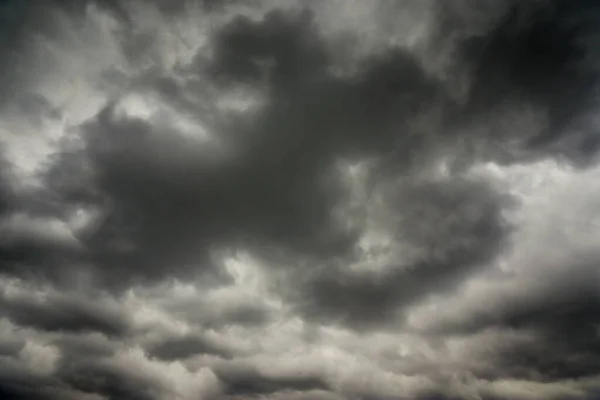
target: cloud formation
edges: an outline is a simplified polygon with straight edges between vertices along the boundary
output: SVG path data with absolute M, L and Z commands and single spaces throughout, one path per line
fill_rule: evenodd
M 0 68 L 0 184 L 0 397 L 10 399 L 328 399 L 502 400 L 591 399 L 600 395 L 600 273 L 597 269 L 600 228 L 597 114 L 599 6 L 588 0 L 479 1 L 410 0 L 401 2 L 340 0 L 280 3 L 275 1 L 8 0 L 0 3 L 1 48 L 6 60 Z

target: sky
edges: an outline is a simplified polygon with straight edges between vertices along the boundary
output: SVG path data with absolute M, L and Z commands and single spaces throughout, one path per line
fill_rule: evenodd
M 590 0 L 228 0 L 4 0 L 0 6 L 0 399 L 58 400 L 600 400 L 600 100 L 600 4 Z

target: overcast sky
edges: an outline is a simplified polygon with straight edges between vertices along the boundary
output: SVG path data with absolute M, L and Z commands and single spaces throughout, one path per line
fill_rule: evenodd
M 590 0 L 245 0 L 3 0 L 0 11 L 0 399 L 51 400 L 591 400 L 600 398 L 600 89 L 600 4 Z

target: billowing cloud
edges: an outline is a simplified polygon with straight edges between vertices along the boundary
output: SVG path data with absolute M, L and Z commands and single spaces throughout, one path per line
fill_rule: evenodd
M 0 69 L 0 378 L 0 397 L 10 399 L 363 399 L 479 399 L 494 400 L 589 399 L 600 394 L 600 312 L 598 144 L 598 22 L 600 7 L 588 0 L 471 1 L 411 0 L 401 2 L 340 0 L 280 3 L 275 1 L 8 0 L 0 3 L 2 65 Z

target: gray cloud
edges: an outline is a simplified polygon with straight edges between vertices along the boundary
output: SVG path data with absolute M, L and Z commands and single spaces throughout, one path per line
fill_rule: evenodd
M 225 386 L 225 393 L 234 396 L 253 396 L 276 393 L 283 391 L 297 391 L 302 392 L 316 390 L 327 390 L 327 384 L 318 377 L 309 376 L 305 377 L 297 376 L 299 377 L 274 377 L 262 376 L 259 372 L 243 368 L 233 368 L 222 371 L 218 371 L 217 374 L 223 382 Z
M 204 338 L 197 336 L 188 335 L 188 336 L 169 338 L 153 344 L 147 350 L 150 357 L 155 357 L 161 360 L 170 361 L 192 357 L 199 354 L 208 354 L 226 357 L 230 357 L 228 350 Z
M 152 399 L 156 398 L 158 389 L 155 386 L 149 379 L 141 379 L 129 376 L 125 371 L 93 363 L 81 363 L 70 366 L 65 366 L 60 373 L 60 377 L 71 386 L 85 392 L 99 393 L 110 399 L 124 398 L 129 399 Z
M 286 4 L 270 1 L 34 1 L 26 4 L 8 0 L 0 5 L 0 46 L 7 59 L 0 69 L 0 144 L 0 398 L 95 399 L 588 399 L 600 389 L 598 357 L 598 244 L 596 96 L 598 61 L 596 52 L 598 7 L 591 1 L 408 1 L 392 6 L 384 2 L 339 1 Z
M 94 301 L 85 298 L 81 299 L 58 296 L 51 296 L 40 301 L 35 299 L 21 298 L 4 298 L 2 302 L 3 313 L 13 322 L 20 325 L 48 331 L 80 332 L 95 331 L 111 336 L 115 335 L 120 336 L 126 335 L 130 324 L 127 316 L 112 304 L 101 301 Z
M 459 282 L 474 269 L 492 260 L 498 252 L 502 250 L 509 227 L 500 214 L 504 206 L 502 196 L 478 182 L 452 180 L 448 182 L 422 183 L 415 185 L 400 186 L 396 194 L 388 195 L 389 207 L 385 212 L 386 223 L 391 226 L 392 242 L 409 244 L 386 259 L 384 272 L 341 272 L 331 268 L 309 282 L 307 292 L 302 294 L 309 314 L 316 314 L 327 320 L 333 319 L 360 325 L 380 324 L 394 320 L 394 314 L 417 300 L 425 298 L 433 292 L 439 293 Z M 418 255 L 413 259 L 407 254 L 412 250 Z

